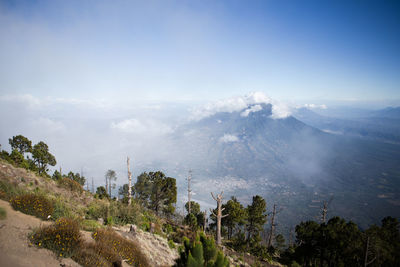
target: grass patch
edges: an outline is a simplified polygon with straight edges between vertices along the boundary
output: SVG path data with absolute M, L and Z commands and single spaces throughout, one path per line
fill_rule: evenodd
M 63 217 L 72 218 L 73 218 L 73 212 L 71 208 L 66 205 L 66 200 L 65 200 L 60 197 L 56 197 L 53 199 L 52 200 L 54 204 L 54 209 L 52 217 L 55 221 L 56 220 Z
M 0 220 L 4 220 L 7 216 L 6 210 L 2 207 L 0 207 Z
M 37 246 L 46 248 L 55 252 L 58 256 L 63 257 L 68 257 L 72 256 L 75 251 L 80 247 L 82 243 L 81 239 L 81 235 L 79 231 L 79 224 L 77 221 L 67 218 L 60 218 L 52 225 L 45 227 L 40 228 L 31 235 L 30 238 L 31 242 L 37 245 Z
M 128 264 L 135 266 L 139 266 L 143 267 L 150 266 L 147 261 L 147 259 L 141 251 L 139 246 L 134 242 L 126 239 L 116 233 L 110 229 L 99 229 L 93 233 L 93 237 L 96 241 L 96 242 L 104 245 L 110 248 L 115 252 L 122 258 L 126 260 Z
M 13 197 L 10 201 L 10 203 L 15 210 L 18 210 L 26 214 L 32 215 L 45 220 L 49 217 L 48 216 L 53 214 L 54 209 L 52 203 L 45 197 L 41 195 L 29 194 L 24 194 L 19 196 Z
M 96 230 L 101 227 L 102 227 L 97 221 L 93 220 L 83 220 L 81 223 L 81 225 L 82 229 L 86 231 L 90 231 L 92 232 Z
M 81 185 L 77 182 L 68 178 L 63 178 L 59 180 L 58 179 L 58 184 L 62 187 L 68 189 L 68 190 L 77 192 L 82 193 L 83 191 L 82 185 Z
M 20 195 L 25 193 L 27 191 L 25 191 L 17 186 L 16 184 L 12 184 L 6 181 L 2 180 L 0 182 L 0 199 L 2 199 L 8 201 L 12 198 Z

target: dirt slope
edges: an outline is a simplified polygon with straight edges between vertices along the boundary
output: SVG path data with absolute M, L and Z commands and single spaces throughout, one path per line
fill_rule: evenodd
M 40 225 L 46 225 L 51 223 L 49 222 L 43 222 L 39 219 L 32 216 L 26 215 L 18 211 L 13 210 L 8 202 L 0 200 L 0 207 L 3 207 L 7 211 L 7 216 L 5 220 L 0 220 L 0 266 L 5 267 L 11 266 L 19 267 L 30 266 L 28 267 L 37 266 L 41 266 L 45 267 L 49 266 L 68 266 L 72 267 L 81 266 L 70 259 L 57 259 L 54 254 L 54 253 L 46 249 L 40 249 L 30 245 L 27 235 L 31 232 L 33 228 L 40 227 Z

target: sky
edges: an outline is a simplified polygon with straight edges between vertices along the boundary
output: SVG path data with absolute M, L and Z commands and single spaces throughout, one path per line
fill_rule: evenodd
M 274 99 L 303 102 L 312 101 L 322 104 L 327 101 L 391 101 L 400 99 L 399 81 L 400 77 L 400 2 L 394 1 L 168 1 L 0 1 L 0 95 L 29 95 L 42 99 L 47 97 L 111 103 L 156 103 L 163 102 L 198 103 L 245 94 L 251 91 L 262 91 Z
M 277 117 L 290 115 L 290 107 L 302 106 L 331 108 L 332 104 L 357 105 L 382 108 L 388 105 L 400 106 L 400 1 L 234 1 L 34 1 L 0 1 L 0 115 L 0 145 L 8 151 L 8 138 L 18 134 L 25 135 L 35 143 L 45 141 L 57 159 L 59 168 L 80 172 L 100 184 L 108 168 L 116 170 L 119 177 L 126 177 L 126 155 L 132 156 L 134 175 L 143 170 L 147 163 L 168 152 L 157 150 L 163 135 L 173 132 L 177 126 L 196 116 L 220 111 L 235 110 L 255 101 L 254 96 L 261 97 L 263 103 L 273 103 Z M 235 137 L 227 135 L 224 139 L 231 140 Z M 246 110 L 246 115 L 257 110 Z

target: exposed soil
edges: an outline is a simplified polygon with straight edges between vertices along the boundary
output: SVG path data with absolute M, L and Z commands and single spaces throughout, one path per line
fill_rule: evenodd
M 38 228 L 42 225 L 48 225 L 52 222 L 44 222 L 37 218 L 22 213 L 13 209 L 7 201 L 0 200 L 0 207 L 4 208 L 7 214 L 6 219 L 0 221 L 0 266 L 8 267 L 41 266 L 61 266 L 70 267 L 81 266 L 70 259 L 57 258 L 51 250 L 37 248 L 36 246 L 30 244 L 28 237 L 28 235 L 34 228 Z

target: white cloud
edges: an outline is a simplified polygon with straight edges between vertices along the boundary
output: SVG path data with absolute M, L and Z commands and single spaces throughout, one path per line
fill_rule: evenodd
M 21 94 L 19 95 L 4 95 L 0 96 L 0 100 L 1 102 L 5 102 L 21 104 L 25 105 L 30 108 L 35 108 L 40 107 L 41 103 L 40 99 L 33 96 L 29 94 Z
M 317 104 L 306 104 L 303 106 L 309 109 L 327 109 L 327 106 L 324 104 L 319 105 Z
M 49 118 L 42 117 L 32 122 L 33 126 L 37 129 L 41 129 L 41 131 L 52 132 L 52 133 L 57 132 L 64 132 L 66 129 L 65 125 L 62 122 L 54 120 Z
M 261 92 L 253 92 L 249 94 L 241 97 L 235 97 L 206 104 L 205 106 L 195 109 L 192 113 L 192 119 L 199 120 L 213 115 L 220 112 L 238 112 L 244 110 L 241 114 L 241 116 L 246 117 L 252 112 L 256 112 L 262 110 L 261 104 L 272 104 L 272 118 L 277 119 L 281 118 L 285 118 L 291 115 L 291 109 L 288 105 L 274 100 L 270 98 Z
M 243 117 L 247 117 L 250 113 L 255 112 L 261 111 L 262 110 L 262 106 L 260 105 L 256 105 L 252 106 L 241 113 L 242 118 Z
M 239 141 L 239 138 L 237 136 L 229 134 L 223 134 L 225 135 L 218 140 L 221 142 L 226 143 L 235 142 Z
M 171 127 L 165 124 L 158 121 L 150 120 L 141 120 L 134 118 L 126 119 L 119 122 L 112 122 L 110 126 L 112 130 L 113 129 L 117 130 L 124 133 L 143 134 L 159 135 L 166 134 L 172 132 Z

